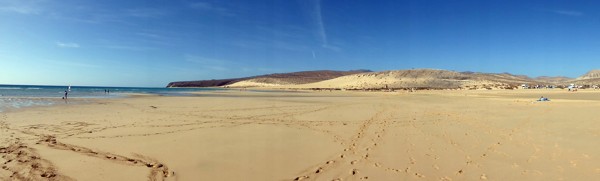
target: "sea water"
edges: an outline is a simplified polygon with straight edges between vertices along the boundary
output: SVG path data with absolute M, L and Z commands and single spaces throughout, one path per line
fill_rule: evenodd
M 69 103 L 63 99 L 66 90 L 68 93 L 69 102 L 88 101 L 92 99 L 113 98 L 124 97 L 130 94 L 153 94 L 167 96 L 181 96 L 190 95 L 190 92 L 223 90 L 218 88 L 160 88 L 138 87 L 105 87 L 83 86 L 71 86 L 69 90 L 69 86 L 50 86 L 28 85 L 0 85 L 0 112 L 12 109 L 17 109 L 25 107 L 38 106 L 48 106 L 58 104 Z

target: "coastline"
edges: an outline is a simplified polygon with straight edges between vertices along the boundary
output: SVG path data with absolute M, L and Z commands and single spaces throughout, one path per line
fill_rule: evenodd
M 593 91 L 583 91 L 572 94 L 558 91 L 436 91 L 398 92 L 349 92 L 345 91 L 269 92 L 235 91 L 197 92 L 206 96 L 178 96 L 134 95 L 126 98 L 102 99 L 90 104 L 28 108 L 13 112 L 0 112 L 0 164 L 0 179 L 10 179 L 14 177 L 39 179 L 50 178 L 61 180 L 277 180 L 330 180 L 338 178 L 345 180 L 358 180 L 366 178 L 370 180 L 436 180 L 441 179 L 464 180 L 528 180 L 563 179 L 572 180 L 592 178 L 600 172 L 596 162 L 600 160 L 594 153 L 600 152 L 600 147 L 589 143 L 597 139 L 600 125 L 596 124 L 594 111 L 600 104 Z M 552 102 L 535 102 L 539 94 L 547 95 Z
M 33 85 L 0 85 L 0 112 L 4 111 L 21 109 L 31 107 L 49 106 L 60 105 L 69 101 L 79 104 L 98 99 L 103 99 L 124 98 L 132 96 L 145 95 L 176 96 L 191 96 L 190 91 L 196 91 L 200 92 L 205 91 L 220 91 L 225 89 L 219 88 L 181 88 L 177 89 L 163 88 L 135 87 L 108 87 L 86 86 L 72 86 L 72 91 L 69 91 L 69 99 L 60 99 L 62 98 L 67 87 L 61 86 Z

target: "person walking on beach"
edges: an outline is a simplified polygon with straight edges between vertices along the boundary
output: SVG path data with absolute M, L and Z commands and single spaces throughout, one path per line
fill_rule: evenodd
M 64 100 L 68 99 L 68 91 L 65 91 L 63 99 L 66 99 Z

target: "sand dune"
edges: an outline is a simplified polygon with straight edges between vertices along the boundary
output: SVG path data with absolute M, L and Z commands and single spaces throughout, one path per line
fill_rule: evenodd
M 331 88 L 354 89 L 370 89 L 405 88 L 440 89 L 480 88 L 501 89 L 511 88 L 517 85 L 516 84 L 504 81 L 502 76 L 496 75 L 491 75 L 475 73 L 463 73 L 444 70 L 426 69 L 409 70 L 389 71 L 366 73 L 350 75 L 315 83 L 295 86 L 295 88 Z
M 259 79 L 254 79 L 241 81 L 222 87 L 233 88 L 238 88 L 257 87 L 274 87 L 279 86 L 290 85 L 291 83 L 279 81 L 276 79 L 266 78 L 263 78 Z
M 597 139 L 600 127 L 593 114 L 600 104 L 596 91 L 584 91 L 573 93 L 556 90 L 495 90 L 491 91 L 425 91 L 414 93 L 319 92 L 251 92 L 241 91 L 201 93 L 200 97 L 166 97 L 144 96 L 129 99 L 105 100 L 87 104 L 35 108 L 0 114 L 0 180 L 368 180 L 592 180 L 600 174 Z M 551 102 L 535 102 L 540 95 L 551 98 Z
M 514 75 L 506 73 L 497 74 L 491 73 L 461 72 L 433 69 L 414 69 L 410 70 L 400 70 L 377 72 L 371 72 L 348 75 L 318 82 L 304 84 L 300 84 L 274 80 L 262 79 L 255 79 L 243 81 L 227 86 L 228 87 L 272 87 L 302 89 L 313 89 L 317 88 L 326 89 L 514 89 L 518 87 L 522 84 L 543 85 L 547 85 L 551 79 L 553 82 L 559 78 L 550 77 L 535 79 L 524 76 Z
M 588 87 L 595 85 L 600 85 L 600 71 L 593 70 L 575 79 L 559 76 L 555 77 L 543 76 L 532 78 L 522 75 L 515 75 L 506 73 L 457 72 L 453 71 L 434 69 L 412 69 L 410 70 L 397 70 L 377 72 L 372 72 L 364 70 L 350 71 L 308 71 L 266 75 L 234 79 L 195 81 L 180 82 L 170 83 L 167 87 L 190 86 L 198 85 L 202 87 L 207 86 L 217 86 L 231 88 L 267 87 L 272 88 L 315 89 L 401 89 L 515 89 L 519 87 L 523 84 L 544 86 L 548 85 L 565 87 L 571 84 L 582 85 Z
M 167 87 L 215 87 L 219 86 L 228 87 L 259 87 L 277 85 L 300 84 L 311 83 L 330 79 L 346 75 L 357 74 L 355 73 L 371 72 L 368 70 L 356 70 L 344 71 L 322 70 L 317 70 L 315 71 L 305 71 L 285 73 L 278 73 L 262 75 L 247 77 L 228 79 L 189 81 L 172 82 L 167 85 Z

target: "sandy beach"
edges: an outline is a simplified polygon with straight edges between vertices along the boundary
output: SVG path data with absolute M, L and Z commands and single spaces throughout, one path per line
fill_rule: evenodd
M 596 180 L 600 175 L 600 155 L 598 109 L 600 105 L 600 91 L 586 90 L 571 93 L 564 90 L 520 90 L 456 91 L 384 92 L 261 92 L 241 91 L 203 92 L 191 97 L 141 96 L 119 99 L 101 99 L 93 103 L 31 108 L 0 113 L 0 180 L 274 180 Z M 550 98 L 550 102 L 535 102 L 541 95 Z

